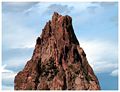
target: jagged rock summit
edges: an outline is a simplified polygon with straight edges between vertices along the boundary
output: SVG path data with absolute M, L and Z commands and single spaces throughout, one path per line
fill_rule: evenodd
M 75 35 L 72 25 L 72 19 L 71 17 L 67 15 L 65 16 L 59 15 L 59 14 L 55 12 L 52 17 L 52 18 L 53 19 L 46 23 L 46 24 L 42 32 L 41 36 L 37 38 L 35 47 L 32 58 L 28 61 L 23 70 L 18 73 L 15 77 L 14 84 L 14 89 L 17 90 L 100 90 L 100 86 L 98 80 L 93 71 L 87 60 L 86 55 L 84 51 L 80 46 L 78 41 Z

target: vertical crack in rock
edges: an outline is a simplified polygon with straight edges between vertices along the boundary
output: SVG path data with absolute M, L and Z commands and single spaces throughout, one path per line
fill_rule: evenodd
M 76 36 L 75 35 L 72 24 L 72 19 L 69 15 L 63 16 L 55 12 L 52 17 L 52 20 L 49 20 L 46 24 L 44 28 L 42 29 L 42 33 L 40 37 L 37 38 L 35 47 L 32 58 L 28 61 L 23 70 L 18 73 L 15 77 L 14 84 L 14 89 L 17 90 L 100 90 L 100 87 L 99 82 L 87 60 L 86 55 L 84 51 L 80 46 Z

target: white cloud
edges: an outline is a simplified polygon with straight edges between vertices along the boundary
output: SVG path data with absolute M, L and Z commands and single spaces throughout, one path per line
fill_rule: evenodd
M 118 76 L 118 69 L 114 70 L 113 70 L 111 74 L 111 76 Z
M 2 89 L 5 90 L 9 90 L 13 89 L 14 81 L 14 79 L 16 75 L 17 74 L 13 72 L 13 73 L 8 72 L 6 73 L 2 73 Z
M 2 73 L 2 77 L 3 81 L 6 80 L 11 80 L 12 79 L 13 80 L 16 74 L 17 73 L 12 72 L 14 73 L 8 72 L 6 73 Z
M 95 71 L 98 73 L 112 72 L 114 69 L 118 68 L 118 65 L 115 63 L 114 65 L 113 63 L 108 61 L 103 61 L 105 62 L 101 62 L 97 63 L 93 66 Z
M 9 90 L 13 89 L 14 81 L 14 77 L 15 77 L 17 73 L 16 73 L 11 70 L 5 69 L 6 65 L 3 65 L 1 70 L 2 74 L 2 89 L 5 90 Z
M 101 40 L 87 41 L 79 40 L 80 44 L 80 45 L 84 50 L 86 54 L 88 61 L 93 68 L 96 73 L 106 73 L 106 72 L 110 73 L 114 70 L 118 68 L 118 50 L 117 45 L 110 42 L 100 41 Z
M 3 65 L 0 70 L 1 70 L 2 73 L 13 73 L 13 71 L 11 70 L 5 69 L 7 65 Z
M 13 90 L 14 89 L 13 86 L 11 86 L 3 85 L 2 88 L 2 90 Z
M 30 58 L 26 58 L 28 57 L 18 60 L 16 59 L 11 59 L 7 61 L 6 61 L 8 65 L 8 67 L 15 67 L 13 68 L 17 67 L 16 68 L 21 66 L 22 65 L 23 67 Z M 16 61 L 18 62 L 15 62 Z M 15 63 L 12 63 L 13 62 Z
M 11 79 L 17 74 L 15 73 L 11 70 L 6 69 L 6 66 L 8 65 L 3 65 L 0 70 L 1 70 L 2 74 L 2 76 L 5 76 L 1 78 L 4 80 L 5 79 Z
M 34 48 L 36 43 L 35 42 L 37 41 L 32 42 L 34 43 L 29 43 L 25 44 L 21 47 L 19 48 Z

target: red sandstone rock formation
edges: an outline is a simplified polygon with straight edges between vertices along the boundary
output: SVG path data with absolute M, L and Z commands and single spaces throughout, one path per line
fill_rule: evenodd
M 48 22 L 46 24 L 42 32 L 41 36 L 37 38 L 35 47 L 32 58 L 28 61 L 23 70 L 18 73 L 15 77 L 14 83 L 15 81 L 14 88 L 16 90 L 99 90 L 100 88 L 99 82 L 87 60 L 86 55 L 84 51 L 80 46 L 78 41 L 74 33 L 74 31 L 72 25 L 72 18 L 69 16 L 68 15 L 64 16 L 57 14 L 59 13 L 54 13 L 51 20 Z

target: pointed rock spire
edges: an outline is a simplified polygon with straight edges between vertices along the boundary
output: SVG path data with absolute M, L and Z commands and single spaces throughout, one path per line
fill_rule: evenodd
M 79 45 L 79 43 L 75 35 L 72 25 L 72 18 L 69 16 L 68 15 L 64 16 L 61 15 L 56 12 L 55 11 L 52 17 L 52 20 L 48 21 L 45 26 L 40 37 L 37 38 L 35 47 L 32 58 L 28 61 L 23 70 L 18 73 L 15 77 L 14 83 L 14 89 L 17 90 L 100 90 L 100 87 L 99 82 L 87 60 L 86 55 L 84 51 Z

